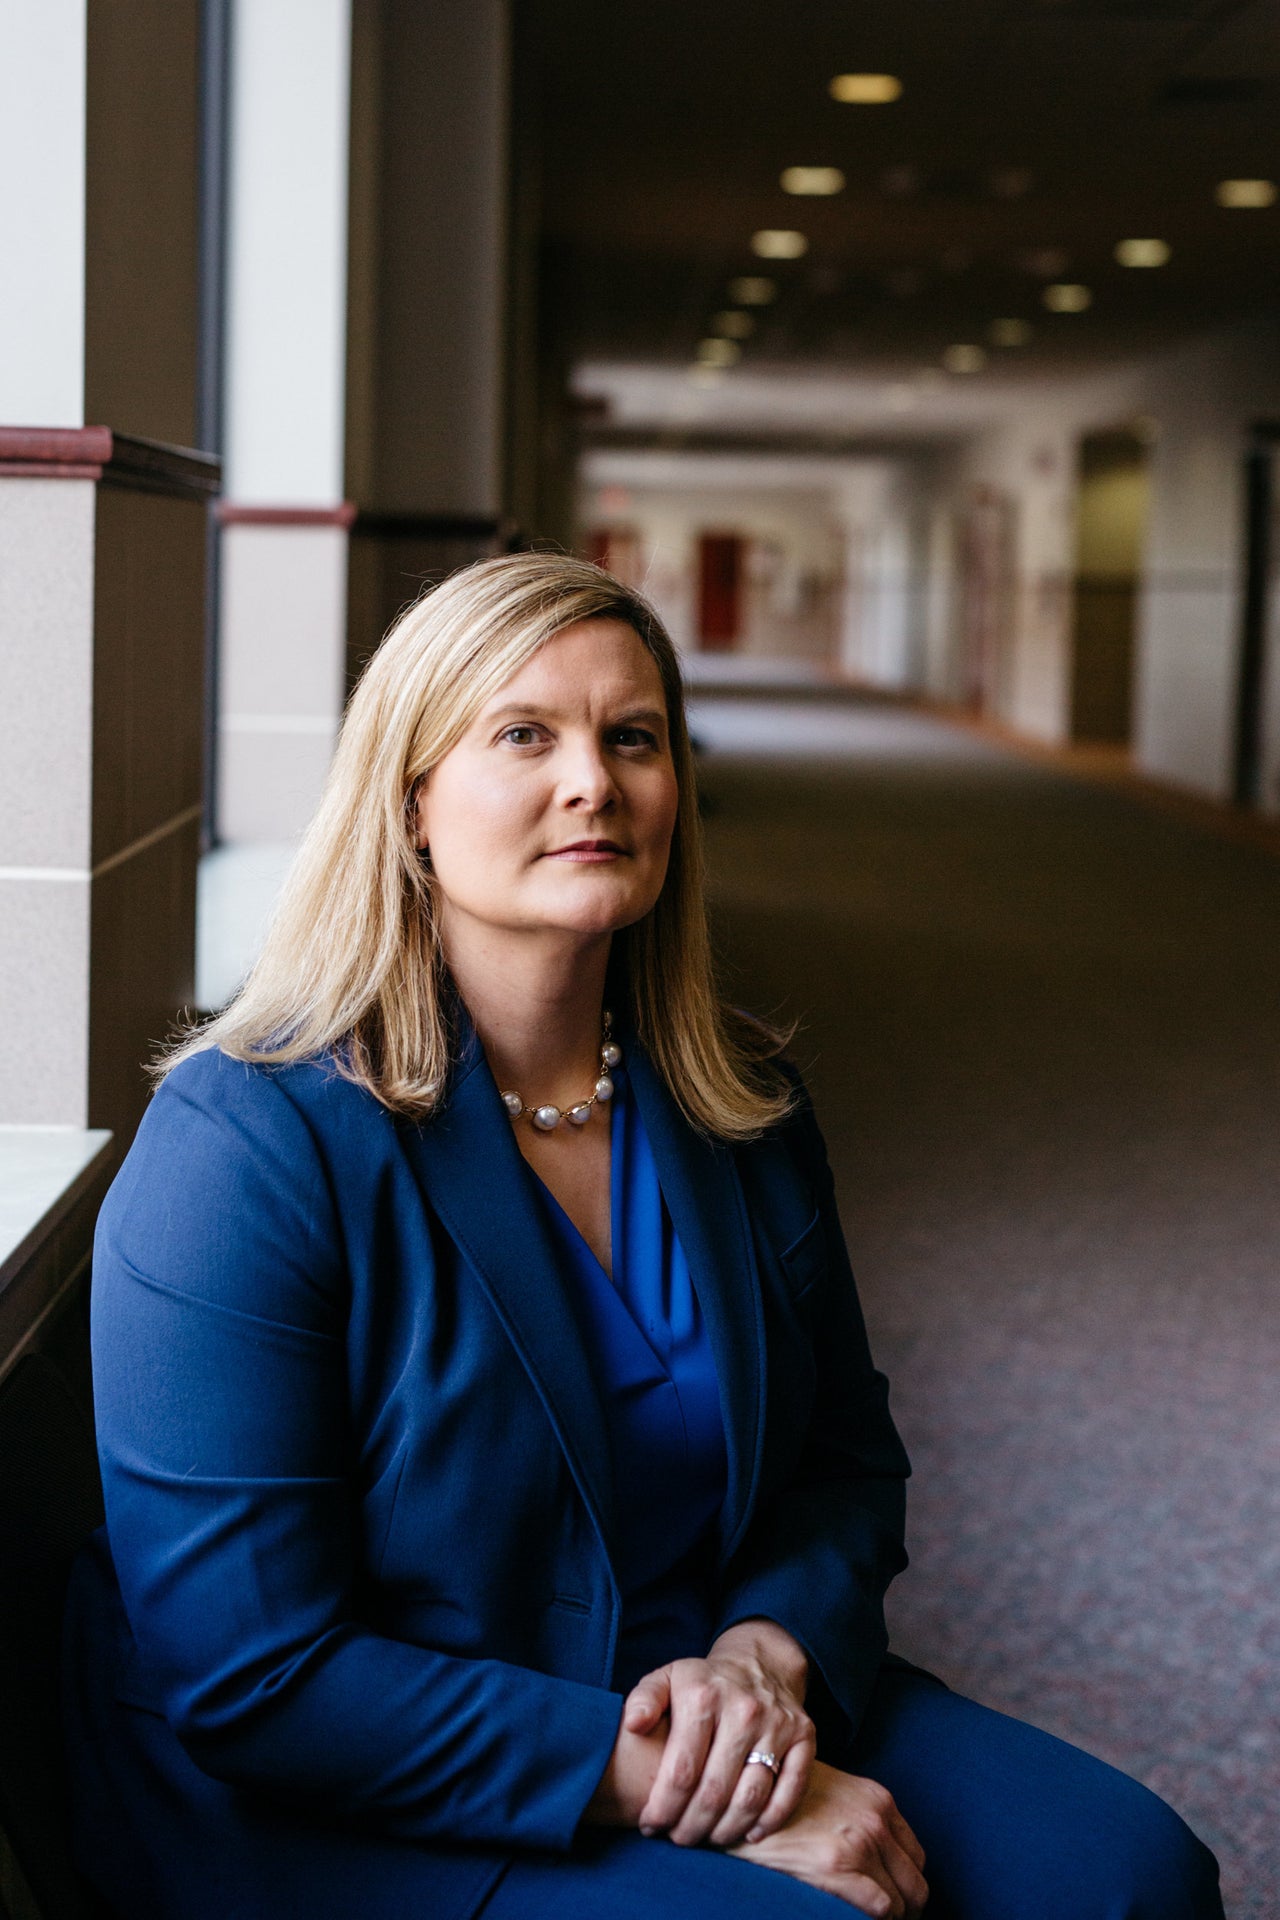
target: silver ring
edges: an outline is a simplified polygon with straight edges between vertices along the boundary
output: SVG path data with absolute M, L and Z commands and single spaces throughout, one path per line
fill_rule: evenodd
M 754 1764 L 766 1767 L 776 1779 L 781 1769 L 776 1755 L 772 1751 L 754 1750 L 747 1755 L 743 1765 L 744 1769 Z

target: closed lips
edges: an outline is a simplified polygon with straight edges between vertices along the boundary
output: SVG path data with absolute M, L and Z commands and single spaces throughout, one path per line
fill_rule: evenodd
M 552 850 L 550 857 L 556 857 L 567 854 L 577 854 L 620 855 L 625 852 L 618 844 L 608 840 L 593 840 L 573 843 L 561 848 Z

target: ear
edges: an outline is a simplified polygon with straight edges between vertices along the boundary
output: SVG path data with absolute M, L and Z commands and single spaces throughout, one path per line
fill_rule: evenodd
M 406 799 L 405 808 L 416 849 L 420 852 L 428 851 L 425 801 L 428 776 L 424 774 L 414 785 Z

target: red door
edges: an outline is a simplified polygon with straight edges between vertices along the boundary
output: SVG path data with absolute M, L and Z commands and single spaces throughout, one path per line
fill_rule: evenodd
M 730 534 L 703 534 L 699 541 L 699 634 L 701 646 L 708 650 L 730 650 L 739 638 L 741 618 L 741 595 L 743 571 L 743 541 L 739 536 Z

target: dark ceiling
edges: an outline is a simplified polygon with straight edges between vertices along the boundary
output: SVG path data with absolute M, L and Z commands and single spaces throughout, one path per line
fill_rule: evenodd
M 991 350 L 991 371 L 1066 372 L 1137 355 L 1280 298 L 1280 202 L 1263 211 L 1224 211 L 1213 196 L 1221 178 L 1280 178 L 1280 0 L 791 0 L 526 0 L 516 84 L 541 103 L 543 225 L 556 323 L 570 357 L 689 363 L 736 275 L 769 273 L 780 292 L 744 349 L 742 367 L 820 365 L 893 377 L 936 362 L 950 343 L 986 343 L 991 321 L 1022 318 L 1035 329 L 1027 346 Z M 842 106 L 828 96 L 831 77 L 846 71 L 888 72 L 903 81 L 902 98 L 889 106 Z M 779 188 L 780 170 L 798 164 L 840 167 L 848 184 L 834 199 L 793 198 Z M 811 242 L 802 260 L 761 263 L 749 249 L 757 228 L 800 228 Z M 1125 237 L 1162 237 L 1173 249 L 1168 266 L 1147 271 L 1116 265 L 1113 247 Z M 1050 314 L 1040 298 L 1049 279 L 1086 283 L 1094 298 L 1086 313 Z

